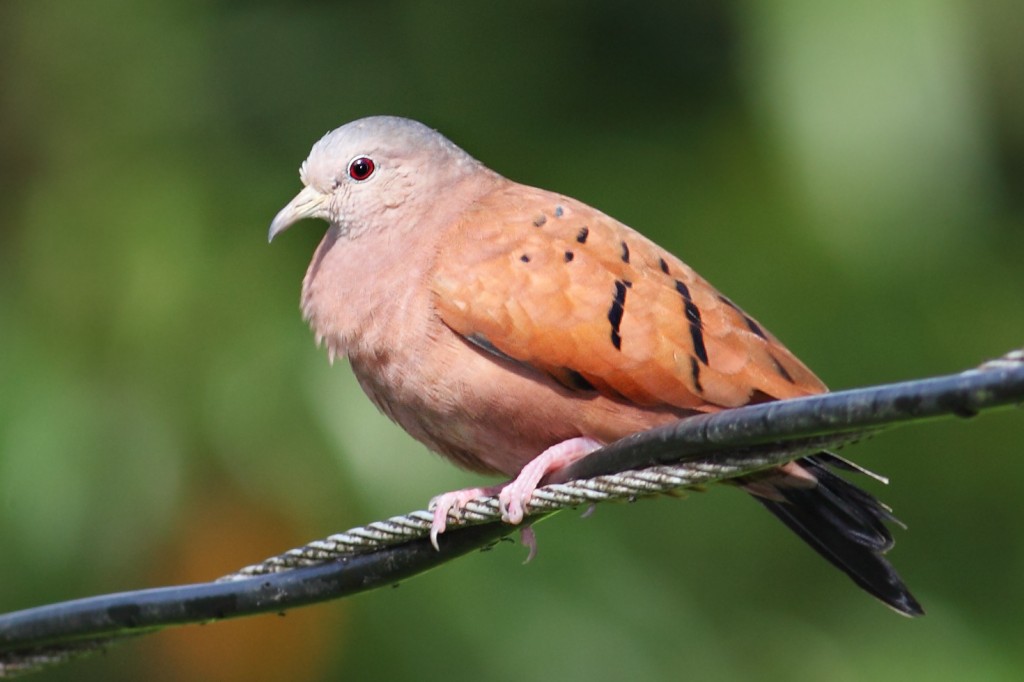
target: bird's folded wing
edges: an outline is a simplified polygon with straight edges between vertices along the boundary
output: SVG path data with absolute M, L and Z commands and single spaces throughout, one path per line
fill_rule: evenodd
M 547 373 L 569 388 L 591 390 L 644 405 L 667 405 L 704 411 L 737 406 L 758 400 L 786 398 L 824 391 L 824 385 L 772 335 L 678 259 L 615 219 L 568 197 L 511 183 L 481 199 L 453 228 L 440 247 L 431 283 L 440 317 L 447 326 L 481 348 Z

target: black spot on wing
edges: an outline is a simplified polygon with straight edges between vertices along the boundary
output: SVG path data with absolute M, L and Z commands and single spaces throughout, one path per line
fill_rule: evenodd
M 583 225 L 580 229 L 577 235 L 576 240 L 578 243 L 582 244 L 586 243 L 589 233 L 589 228 Z
M 684 301 L 684 309 L 688 322 L 695 354 L 705 365 L 708 365 L 708 356 L 704 342 L 701 315 L 700 310 L 692 300 L 690 292 L 687 286 L 681 280 L 675 280 L 676 290 L 682 297 Z
M 564 254 L 564 258 L 565 262 L 569 262 L 573 260 L 574 258 L 574 253 L 571 251 L 566 251 Z
M 719 294 L 717 297 L 720 301 L 738 312 L 742 313 L 742 310 L 726 296 Z
M 687 301 L 685 308 L 685 314 L 691 326 L 696 325 L 701 326 L 701 315 L 699 309 L 691 301 Z
M 718 295 L 718 299 L 725 304 L 741 315 L 745 323 L 750 331 L 761 338 L 767 341 L 767 335 L 757 322 L 755 321 L 740 308 L 728 298 L 723 295 Z
M 463 338 L 475 346 L 495 356 L 505 360 L 519 364 L 523 363 L 502 352 L 487 339 L 483 334 L 478 333 L 474 333 Z
M 691 324 L 690 329 L 692 341 L 694 345 L 694 349 L 697 356 L 706 366 L 709 362 L 705 345 L 703 339 L 701 328 L 699 324 Z
M 662 272 L 668 275 L 670 272 L 669 266 L 664 258 L 659 258 L 659 264 Z
M 757 322 L 755 321 L 740 308 L 728 298 L 723 295 L 718 295 L 718 299 L 738 313 L 742 318 L 750 331 L 761 338 L 767 340 L 767 335 Z
M 763 339 L 767 340 L 767 336 L 760 326 L 751 318 L 748 315 L 744 314 L 743 317 L 747 325 L 751 332 Z
M 576 371 L 568 368 L 564 369 L 565 380 L 563 384 L 572 389 L 583 391 L 592 391 L 596 389 L 583 375 Z
M 625 241 L 621 241 L 621 259 L 623 262 L 628 264 L 630 261 L 630 251 L 628 245 Z
M 699 393 L 704 391 L 700 381 L 700 368 L 697 358 L 690 356 L 690 365 L 691 375 L 695 390 Z
M 615 294 L 607 316 L 611 326 L 611 332 L 610 337 L 615 348 L 621 350 L 621 337 L 619 331 L 624 310 L 627 288 L 627 283 L 616 279 L 615 284 Z
M 774 355 L 768 354 L 772 361 L 775 371 L 785 380 L 790 383 L 795 384 L 796 382 L 792 376 L 778 360 Z
M 564 368 L 560 371 L 553 371 L 548 374 L 559 383 L 570 389 L 580 391 L 596 391 L 595 387 L 579 372 L 570 368 Z M 481 333 L 474 333 L 463 338 L 472 345 L 496 357 L 523 367 L 531 367 L 529 364 L 511 357 L 500 350 Z
M 520 260 L 524 263 L 526 263 L 530 262 L 530 257 L 526 254 L 524 254 L 520 256 Z

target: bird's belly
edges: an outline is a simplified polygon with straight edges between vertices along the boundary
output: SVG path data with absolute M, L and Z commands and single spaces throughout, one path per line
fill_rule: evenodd
M 416 354 L 417 344 L 394 345 L 388 353 L 349 353 L 349 358 L 358 382 L 380 410 L 430 449 L 471 470 L 516 475 L 525 464 L 552 445 L 581 435 L 605 442 L 684 416 L 686 412 L 671 408 L 645 408 L 615 401 L 594 392 L 573 391 L 529 368 L 496 357 L 468 343 L 445 327 L 428 355 Z

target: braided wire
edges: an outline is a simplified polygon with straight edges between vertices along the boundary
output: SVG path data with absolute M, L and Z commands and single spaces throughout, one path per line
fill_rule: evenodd
M 543 486 L 534 492 L 529 505 L 529 516 L 545 515 L 579 506 L 614 501 L 631 501 L 639 498 L 672 493 L 738 476 L 819 450 L 820 442 L 816 440 L 790 448 L 777 447 L 762 455 L 745 454 L 741 457 L 698 460 L 672 465 L 661 465 Z M 347 530 L 287 551 L 223 577 L 219 581 L 241 579 L 315 565 L 352 555 L 369 552 L 428 536 L 433 519 L 433 513 L 427 510 L 419 510 Z M 468 502 L 460 512 L 452 511 L 448 517 L 449 526 L 472 525 L 500 520 L 501 514 L 497 495 L 478 497 Z M 847 435 L 843 441 L 853 440 Z

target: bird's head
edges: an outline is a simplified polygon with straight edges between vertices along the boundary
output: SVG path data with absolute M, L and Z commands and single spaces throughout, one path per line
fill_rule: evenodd
M 480 163 L 439 133 L 418 122 L 399 117 L 377 116 L 354 121 L 328 133 L 316 143 L 300 169 L 300 176 L 305 187 L 273 218 L 268 235 L 269 241 L 300 219 L 319 218 L 339 227 L 342 233 L 354 236 L 369 230 L 393 228 L 396 223 L 415 221 L 419 216 L 418 211 L 427 212 L 453 183 L 487 170 Z

